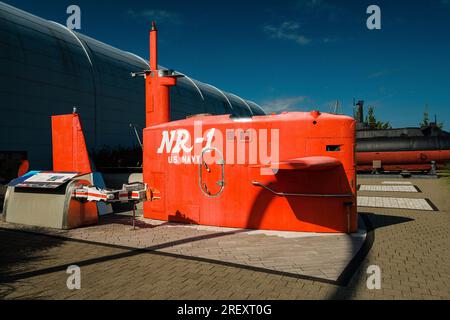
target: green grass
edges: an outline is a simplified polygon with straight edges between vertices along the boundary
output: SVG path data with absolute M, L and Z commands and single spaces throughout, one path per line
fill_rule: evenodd
M 444 169 L 438 170 L 438 176 L 444 180 L 447 184 L 450 184 L 450 164 L 447 164 Z

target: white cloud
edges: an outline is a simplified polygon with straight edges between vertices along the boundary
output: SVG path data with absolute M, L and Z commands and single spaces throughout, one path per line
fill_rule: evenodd
M 324 10 L 332 10 L 336 7 L 332 5 L 331 5 L 326 2 L 322 0 L 301 0 L 297 2 L 297 6 L 300 8 L 304 9 L 309 8 L 307 9 Z
M 386 69 L 376 72 L 373 73 L 368 75 L 368 77 L 369 79 L 378 78 L 393 74 L 398 72 L 402 70 L 400 68 L 396 68 L 394 69 Z
M 181 18 L 179 14 L 173 12 L 162 10 L 145 10 L 137 12 L 131 9 L 129 9 L 127 13 L 131 18 L 142 21 L 155 21 L 158 23 L 166 23 L 166 22 L 170 23 L 177 24 L 181 23 Z
M 280 98 L 266 101 L 261 104 L 263 109 L 268 113 L 273 112 L 280 113 L 278 112 L 289 111 L 304 110 L 307 108 L 303 105 L 307 100 L 307 96 L 296 96 L 292 97 Z
M 326 37 L 322 39 L 323 43 L 334 43 L 339 41 L 339 39 L 335 37 Z
M 334 35 L 317 34 L 312 40 L 311 31 L 317 32 L 316 28 L 312 29 L 317 22 L 332 25 L 336 25 L 350 15 L 346 9 L 342 8 L 341 4 L 331 4 L 326 0 L 295 0 L 292 5 L 286 6 L 286 10 L 296 16 L 295 20 L 300 22 L 290 21 L 286 20 L 280 24 L 276 24 L 267 22 L 263 29 L 266 34 L 273 38 L 289 40 L 294 41 L 301 45 L 307 45 L 313 42 L 317 44 L 331 44 L 342 40 Z M 278 14 L 273 10 L 268 10 L 272 18 L 287 17 L 283 14 Z M 308 29 L 304 28 L 308 25 Z M 312 30 L 307 32 L 304 30 Z
M 342 16 L 346 11 L 345 9 L 335 4 L 331 4 L 326 1 L 322 0 L 300 0 L 296 2 L 296 8 L 299 13 L 304 19 L 319 18 L 323 20 L 327 20 L 331 23 L 338 23 Z M 338 4 L 340 2 L 334 1 Z
M 265 25 L 263 28 L 264 32 L 272 38 L 291 40 L 301 45 L 305 45 L 309 44 L 312 40 L 300 33 L 300 26 L 297 22 L 289 21 L 287 21 L 278 26 L 269 25 Z

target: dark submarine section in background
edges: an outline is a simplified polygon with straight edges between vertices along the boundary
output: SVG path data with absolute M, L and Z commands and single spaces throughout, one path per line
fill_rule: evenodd
M 437 168 L 442 168 L 445 164 L 450 162 L 450 133 L 439 128 L 435 122 L 430 124 L 426 127 L 420 128 L 416 127 L 387 129 L 370 129 L 364 121 L 364 116 L 363 101 L 360 101 L 356 104 L 358 111 L 356 138 L 357 144 L 356 148 L 357 154 L 357 171 L 362 172 L 389 171 L 429 171 L 434 169 L 433 165 Z

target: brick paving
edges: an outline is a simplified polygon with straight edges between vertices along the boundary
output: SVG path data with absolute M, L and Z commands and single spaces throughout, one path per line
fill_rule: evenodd
M 290 276 L 286 274 L 242 267 L 235 264 L 218 263 L 204 259 L 194 259 L 178 254 L 182 247 L 172 246 L 149 252 L 138 249 L 33 234 L 0 228 L 0 297 L 8 299 L 38 298 L 43 299 L 352 299 L 450 299 L 450 200 L 448 196 L 450 189 L 442 180 L 411 180 L 424 194 L 396 193 L 397 197 L 430 198 L 440 211 L 435 212 L 386 208 L 360 208 L 360 213 L 367 217 L 375 229 L 373 246 L 347 286 Z M 207 237 L 191 244 L 199 244 L 203 241 L 210 244 L 234 238 L 237 243 L 229 243 L 224 247 L 237 249 L 241 237 L 250 238 L 249 243 L 257 243 L 260 238 L 276 238 L 275 242 L 290 241 L 314 241 L 315 237 L 282 237 L 277 235 L 238 233 L 223 237 L 207 238 L 214 230 L 206 230 L 173 226 L 176 230 L 165 238 L 166 242 L 176 241 L 185 232 Z M 66 288 L 66 267 L 70 264 L 80 265 L 82 272 L 82 289 L 71 291 Z M 366 288 L 367 269 L 372 264 L 381 268 L 381 290 L 370 290 Z M 333 256 L 335 244 L 331 244 L 328 255 Z M 370 184 L 381 183 L 381 180 L 370 179 Z M 380 192 L 380 196 L 387 197 L 393 194 Z M 367 196 L 370 192 L 361 191 L 360 196 Z M 152 233 L 160 227 L 148 227 Z M 117 228 L 130 226 L 118 224 Z M 191 252 L 200 249 L 194 246 Z M 140 225 L 141 229 L 145 229 L 146 225 Z M 360 179 L 359 183 L 369 182 Z M 278 251 L 265 253 L 271 255 Z M 276 255 L 274 261 L 280 261 Z M 230 248 L 227 253 L 234 252 Z
M 134 231 L 131 226 L 131 218 L 127 216 L 115 215 L 102 218 L 101 225 L 65 231 L 0 222 L 0 227 L 11 229 L 57 236 L 109 245 L 124 247 L 131 249 L 140 249 L 209 260 L 212 262 L 233 264 L 239 266 L 257 268 L 303 276 L 326 280 L 337 281 L 342 272 L 364 243 L 366 234 L 364 229 L 352 235 L 342 234 L 315 234 L 296 232 L 282 232 L 260 231 L 176 224 L 141 218 L 137 221 L 137 227 Z

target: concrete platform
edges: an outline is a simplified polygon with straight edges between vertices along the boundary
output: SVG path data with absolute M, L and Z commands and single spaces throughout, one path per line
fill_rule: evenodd
M 317 281 L 332 282 L 338 283 L 343 276 L 344 271 L 361 248 L 366 238 L 365 224 L 361 218 L 359 232 L 351 235 L 343 234 L 328 234 L 255 230 L 224 228 L 170 223 L 138 217 L 136 224 L 137 228 L 133 231 L 130 213 L 125 214 L 106 216 L 102 218 L 100 225 L 66 231 L 33 227 L 2 222 L 0 226 L 2 228 L 49 235 L 101 244 L 153 251 L 207 261 L 220 264 L 226 264 L 270 272 L 278 272 L 288 276 L 305 278 Z
M 365 191 L 384 192 L 419 192 L 419 191 L 415 186 L 411 185 L 375 185 L 363 184 L 365 185 L 360 185 L 358 190 L 361 191 Z
M 367 173 L 369 174 L 359 174 L 357 175 L 358 179 L 399 179 L 403 180 L 416 179 L 422 180 L 420 179 L 438 179 L 437 175 L 424 174 L 418 173 L 412 173 L 411 172 L 409 176 L 402 176 L 401 174 L 395 173 L 389 173 L 371 174 Z
M 400 209 L 418 210 L 431 211 L 436 211 L 427 199 L 404 198 L 392 197 L 384 197 L 362 196 L 358 196 L 358 206 L 361 207 L 389 208 Z
M 413 184 L 409 181 L 402 181 L 399 180 L 395 181 L 382 181 L 381 184 L 394 185 L 411 185 Z

